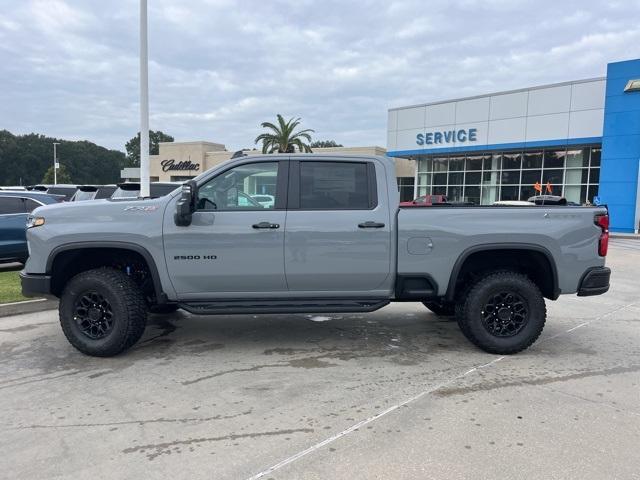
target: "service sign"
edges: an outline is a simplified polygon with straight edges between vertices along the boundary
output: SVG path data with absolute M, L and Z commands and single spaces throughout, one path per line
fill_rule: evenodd
M 446 146 L 450 147 L 459 146 L 464 146 L 468 144 L 472 144 L 478 141 L 478 128 L 462 128 L 454 129 L 430 129 L 422 133 L 418 133 L 416 136 L 416 144 L 420 146 L 430 147 L 431 146 Z

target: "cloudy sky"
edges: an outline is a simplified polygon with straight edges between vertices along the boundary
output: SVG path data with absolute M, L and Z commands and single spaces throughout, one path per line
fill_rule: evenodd
M 387 108 L 542 84 L 605 75 L 606 62 L 640 57 L 640 0 L 615 1 L 435 0 L 380 1 L 286 0 L 149 0 L 150 96 L 151 128 L 165 131 L 180 140 L 207 140 L 225 143 L 230 150 L 252 146 L 262 121 L 273 119 L 276 113 L 302 117 L 305 127 L 316 129 L 316 139 L 333 139 L 348 146 L 377 144 L 386 147 Z M 17 133 L 36 132 L 68 139 L 85 139 L 124 151 L 124 143 L 138 131 L 138 0 L 0 0 L 0 128 Z

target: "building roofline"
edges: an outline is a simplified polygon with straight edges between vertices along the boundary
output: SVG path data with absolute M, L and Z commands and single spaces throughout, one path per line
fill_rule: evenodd
M 569 81 L 547 84 L 510 90 L 501 91 L 484 94 L 439 101 L 417 104 L 405 106 L 389 108 L 388 111 L 394 111 L 412 108 L 423 107 L 456 102 L 476 99 L 523 92 L 561 86 L 606 80 L 606 76 L 601 77 L 595 77 L 586 79 Z
M 193 145 L 200 144 L 213 145 L 220 146 L 224 147 L 225 145 L 221 143 L 212 142 L 208 141 L 175 141 L 171 142 L 159 142 L 159 145 Z

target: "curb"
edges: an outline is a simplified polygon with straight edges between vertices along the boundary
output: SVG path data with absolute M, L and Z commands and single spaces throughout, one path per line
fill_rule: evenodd
M 37 299 L 11 303 L 4 304 L 0 304 L 0 317 L 4 317 L 25 314 L 57 309 L 58 305 L 58 299 L 54 300 L 42 298 L 41 299 Z
M 623 239 L 640 240 L 640 234 L 636 234 L 614 233 L 610 233 L 610 238 Z

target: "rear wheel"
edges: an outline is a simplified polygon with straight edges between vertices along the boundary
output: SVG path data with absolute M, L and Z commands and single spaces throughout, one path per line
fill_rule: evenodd
M 537 339 L 543 330 L 546 318 L 546 308 L 544 299 L 538 287 L 525 275 L 513 272 L 498 272 L 488 275 L 470 288 L 459 309 L 458 322 L 463 333 L 470 341 L 480 348 L 490 353 L 501 354 L 511 354 L 519 352 L 531 346 Z
M 136 283 L 123 272 L 109 268 L 101 268 L 79 273 L 67 283 L 60 298 L 59 310 L 61 326 L 68 341 L 77 349 L 86 355 L 105 357 L 116 355 L 128 349 L 139 340 L 145 330 L 147 310 L 144 295 Z
M 429 301 L 425 302 L 422 302 L 424 306 L 430 310 L 434 313 L 439 316 L 453 316 L 456 314 L 455 309 L 455 304 L 448 302 L 444 302 Z

